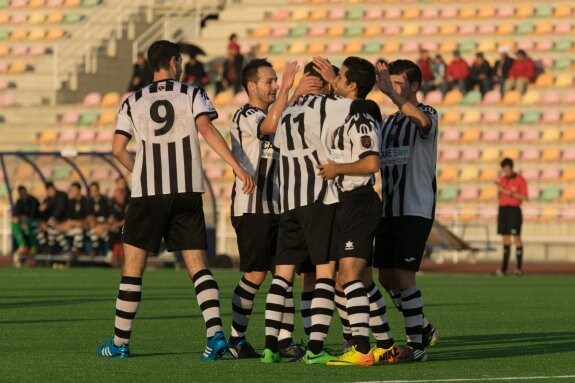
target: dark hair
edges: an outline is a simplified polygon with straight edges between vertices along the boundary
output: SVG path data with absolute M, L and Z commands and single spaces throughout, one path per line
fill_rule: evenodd
M 304 66 L 304 70 L 303 72 L 304 74 L 308 74 L 312 76 L 317 77 L 322 81 L 322 86 L 323 86 L 327 83 L 325 79 L 323 79 L 322 75 L 314 68 L 314 64 L 313 62 L 309 62 Z M 338 72 L 339 74 L 339 68 L 332 64 L 332 68 L 337 76 Z
M 99 191 L 100 187 L 100 186 L 98 182 L 96 181 L 92 181 L 94 182 L 91 182 L 89 186 L 92 187 L 94 186 L 98 188 Z
M 243 69 L 241 75 L 241 79 L 242 85 L 246 92 L 248 91 L 248 82 L 258 82 L 258 69 L 261 67 L 269 67 L 273 69 L 273 65 L 264 58 L 257 58 L 250 61 Z
M 19 193 L 20 192 L 27 192 L 27 190 L 25 186 L 21 185 L 19 185 L 17 189 Z
M 229 37 L 229 41 L 233 41 L 232 40 L 237 38 L 237 34 L 236 33 L 232 33 Z
M 387 60 L 383 58 L 379 58 L 376 62 L 376 64 L 385 64 L 387 67 L 389 64 L 388 60 Z
M 525 51 L 526 50 L 519 49 L 518 51 L 517 49 L 516 55 L 520 55 L 526 57 L 527 57 L 527 55 Z
M 507 157 L 503 159 L 500 164 L 501 168 L 508 166 L 512 168 L 514 164 L 512 159 Z
M 482 52 L 477 52 L 476 54 L 476 58 L 479 58 L 483 59 L 484 57 L 484 53 Z
M 80 183 L 78 182 L 72 182 L 70 185 L 70 187 L 74 187 L 78 189 L 79 190 L 83 189 L 82 188 Z
M 460 51 L 456 50 L 455 50 L 451 53 L 455 56 L 461 56 L 461 55 Z
M 422 82 L 422 73 L 420 68 L 413 61 L 401 59 L 391 62 L 388 67 L 390 75 L 401 75 L 405 74 L 407 80 L 409 84 L 417 83 L 420 87 Z
M 179 45 L 165 40 L 160 40 L 153 43 L 149 48 L 147 52 L 147 56 L 149 65 L 155 72 L 159 71 L 161 69 L 169 69 L 169 64 L 172 57 L 179 58 L 181 57 Z
M 50 189 L 51 188 L 55 189 L 55 186 L 53 182 L 51 181 L 47 181 L 49 182 L 46 182 L 44 186 L 45 186 L 46 189 Z
M 346 66 L 348 70 L 345 75 L 346 79 L 348 83 L 352 82 L 356 84 L 357 88 L 356 95 L 359 99 L 365 99 L 368 94 L 373 88 L 375 84 L 376 75 L 375 74 L 375 69 L 372 63 L 362 58 L 351 56 L 344 60 L 342 65 Z

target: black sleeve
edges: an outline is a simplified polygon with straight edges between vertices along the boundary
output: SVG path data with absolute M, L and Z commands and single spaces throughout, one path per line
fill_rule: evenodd
M 350 114 L 366 113 L 370 115 L 374 118 L 376 122 L 381 123 L 382 119 L 381 112 L 378 105 L 372 100 L 366 100 L 358 99 L 353 101 L 350 107 Z
M 35 219 L 39 217 L 39 202 L 35 197 L 31 196 L 29 196 L 28 216 L 33 219 Z
M 65 220 L 69 213 L 68 210 L 68 199 L 67 195 L 63 192 L 59 191 L 56 195 L 54 202 L 53 209 L 51 216 L 55 218 L 60 221 Z
M 109 217 L 111 213 L 110 200 L 106 197 L 102 196 L 102 198 L 100 202 L 100 212 L 99 216 L 102 217 L 108 218 Z

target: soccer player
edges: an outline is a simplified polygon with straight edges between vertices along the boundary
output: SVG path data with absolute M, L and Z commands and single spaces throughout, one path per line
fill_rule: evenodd
M 236 110 L 231 124 L 232 152 L 244 168 L 249 170 L 255 181 L 255 192 L 249 195 L 241 193 L 241 182 L 236 182 L 232 191 L 232 224 L 236 232 L 240 259 L 240 269 L 244 274 L 236 287 L 232 296 L 232 319 L 231 336 L 229 340 L 229 352 L 236 358 L 256 358 L 260 356 L 245 339 L 245 335 L 254 303 L 254 298 L 268 271 L 272 270 L 272 261 L 275 254 L 279 219 L 278 158 L 278 151 L 273 145 L 273 137 L 280 117 L 287 104 L 289 93 L 299 68 L 296 62 L 288 63 L 280 87 L 277 83 L 277 76 L 271 64 L 266 59 L 254 59 L 247 64 L 242 73 L 242 82 L 249 98 L 248 103 Z M 285 339 L 280 339 L 280 348 L 284 357 L 288 357 L 292 344 L 291 331 L 287 331 Z
M 124 262 L 116 307 L 115 336 L 110 342 L 99 347 L 96 354 L 107 357 L 126 358 L 130 355 L 129 346 L 132 324 L 141 300 L 142 278 L 149 252 L 157 252 L 161 239 L 165 240 L 168 251 L 181 250 L 189 275 L 193 281 L 197 299 L 206 325 L 207 345 L 200 359 L 205 360 L 220 359 L 227 347 L 220 316 L 218 285 L 208 267 L 205 252 L 207 241 L 202 204 L 203 178 L 198 132 L 202 135 L 209 146 L 231 166 L 242 184 L 242 192 L 251 193 L 254 187 L 253 179 L 236 161 L 222 136 L 210 121 L 218 116 L 202 88 L 185 85 L 175 80 L 181 77 L 182 63 L 179 46 L 169 41 L 160 40 L 153 43 L 148 50 L 148 60 L 154 71 L 154 82 L 130 96 L 123 104 L 119 112 L 112 152 L 123 166 L 132 172 L 132 193 L 123 231 Z M 138 145 L 135 159 L 127 149 L 127 145 L 134 135 Z
M 21 256 L 36 252 L 37 242 L 34 233 L 37 227 L 39 202 L 35 197 L 29 194 L 25 186 L 20 185 L 18 188 L 18 198 L 12 212 L 12 231 L 14 240 L 19 247 L 14 253 L 14 262 L 17 267 L 21 266 Z
M 416 283 L 416 274 L 419 269 L 428 236 L 432 227 L 435 212 L 436 184 L 435 173 L 436 169 L 438 126 L 438 114 L 433 107 L 420 104 L 417 99 L 417 91 L 421 88 L 422 75 L 418 65 L 408 60 L 397 60 L 388 65 L 378 63 L 376 67 L 378 88 L 398 107 L 398 112 L 388 116 L 382 124 L 380 152 L 381 163 L 383 215 L 375 241 L 374 266 L 378 268 L 380 281 L 388 291 L 400 290 L 401 305 L 408 345 L 400 353 L 397 361 L 424 361 L 427 357 L 423 341 L 424 324 L 422 295 Z
M 373 65 L 366 60 L 356 57 L 345 58 L 338 76 L 333 77 L 328 60 L 316 56 L 314 63 L 324 78 L 331 79 L 336 95 L 354 100 L 352 107 L 353 116 L 342 126 L 327 134 L 327 143 L 332 159 L 326 164 L 320 165 L 320 174 L 326 179 L 334 179 L 339 195 L 340 201 L 336 208 L 336 217 L 335 222 L 337 235 L 334 240 L 338 269 L 336 292 L 336 304 L 343 322 L 349 323 L 350 331 L 349 346 L 341 357 L 327 364 L 335 365 L 361 364 L 368 365 L 385 360 L 392 361 L 400 351 L 394 341 L 387 321 L 385 301 L 371 278 L 371 267 L 375 230 L 381 216 L 381 201 L 373 188 L 374 180 L 373 174 L 380 168 L 378 131 L 382 116 L 375 102 L 364 100 L 375 84 L 375 70 Z M 377 341 L 377 347 L 370 351 L 369 334 L 370 326 Z M 339 286 L 341 293 L 337 291 Z
M 88 214 L 86 221 L 87 232 L 92 244 L 92 254 L 98 254 L 101 244 L 101 240 L 106 243 L 108 240 L 108 227 L 107 220 L 111 213 L 110 202 L 107 197 L 100 193 L 100 187 L 98 182 L 92 182 L 89 187 L 88 210 Z
M 68 197 L 66 193 L 57 189 L 52 182 L 46 182 L 45 187 L 46 193 L 46 197 L 39 207 L 39 211 L 41 219 L 39 231 L 37 237 L 38 242 L 42 252 L 52 252 L 57 236 L 61 248 L 64 249 L 67 245 L 64 237 L 58 235 L 58 225 L 66 219 L 66 215 L 68 211 Z
M 64 244 L 64 251 L 70 250 L 70 248 L 66 237 L 72 237 L 72 250 L 74 254 L 82 251 L 84 244 L 84 232 L 85 220 L 88 214 L 88 203 L 86 198 L 81 194 L 82 190 L 80 182 L 73 182 L 70 186 L 68 192 L 68 209 L 65 220 L 57 226 L 59 232 L 56 238 L 57 241 Z
M 528 198 L 527 184 L 525 179 L 520 175 L 513 171 L 514 164 L 512 159 L 508 158 L 504 158 L 500 164 L 502 172 L 502 177 L 496 183 L 499 189 L 498 234 L 502 235 L 503 245 L 503 257 L 501 269 L 496 270 L 495 274 L 501 276 L 507 273 L 511 249 L 511 236 L 513 238 L 516 249 L 516 267 L 515 274 L 519 276 L 523 275 L 522 267 L 523 255 L 523 247 L 521 239 L 522 214 L 521 209 L 521 203 Z

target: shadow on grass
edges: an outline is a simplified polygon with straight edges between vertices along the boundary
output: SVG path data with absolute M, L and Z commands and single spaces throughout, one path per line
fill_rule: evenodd
M 94 318 L 61 318 L 43 319 L 21 320 L 0 320 L 0 324 L 16 324 L 20 325 L 46 323 L 67 323 L 108 321 L 113 320 L 113 310 L 110 317 L 110 314 L 104 318 L 92 317 Z M 149 316 L 138 316 L 135 320 L 139 322 L 148 321 L 164 320 L 195 319 L 203 319 L 203 315 L 199 312 L 189 315 L 181 315 Z M 223 318 L 231 317 L 231 313 L 225 313 L 220 315 Z

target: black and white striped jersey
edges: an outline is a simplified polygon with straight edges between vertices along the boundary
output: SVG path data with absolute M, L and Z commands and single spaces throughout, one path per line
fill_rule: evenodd
M 416 125 L 408 118 L 397 112 L 387 117 L 381 125 L 381 143 L 380 150 L 382 185 L 383 217 L 416 216 L 433 219 L 435 214 L 436 194 L 436 168 L 438 129 L 438 113 L 433 107 L 420 104 L 416 106 L 427 115 L 431 122 L 431 128 L 426 136 L 422 135 Z
M 122 134 L 130 138 L 134 136 L 137 142 L 137 150 L 132 179 L 132 197 L 149 196 L 190 192 L 204 192 L 201 156 L 196 119 L 205 114 L 211 119 L 217 118 L 217 112 L 203 89 L 171 80 L 164 80 L 155 82 L 131 95 L 122 105 L 118 115 L 116 134 Z
M 332 204 L 338 202 L 337 192 L 332 180 L 324 181 L 318 174 L 317 165 L 326 163 L 329 156 L 326 134 L 344 125 L 350 111 L 351 100 L 335 96 L 321 95 L 307 95 L 299 98 L 296 103 L 287 107 L 282 116 L 275 135 L 274 145 L 280 149 L 280 204 L 282 213 L 287 211 L 321 201 L 326 204 Z
M 266 116 L 264 111 L 251 105 L 247 104 L 236 111 L 232 120 L 231 129 L 232 153 L 241 165 L 251 174 L 257 186 L 252 194 L 246 194 L 242 192 L 242 183 L 236 178 L 232 191 L 232 216 L 240 216 L 246 213 L 255 214 L 279 214 L 279 183 L 278 175 L 279 165 L 278 161 L 279 155 L 279 150 L 273 146 L 273 136 L 260 134 L 260 126 Z
M 351 104 L 350 113 L 343 125 L 337 127 L 331 126 L 327 128 L 330 130 L 326 132 L 327 143 L 331 159 L 338 163 L 353 163 L 369 155 L 379 155 L 379 128 L 381 121 L 381 114 L 377 104 L 369 100 L 354 100 Z M 370 175 L 339 175 L 334 180 L 334 184 L 340 192 L 350 191 L 365 185 L 374 185 L 374 174 Z

